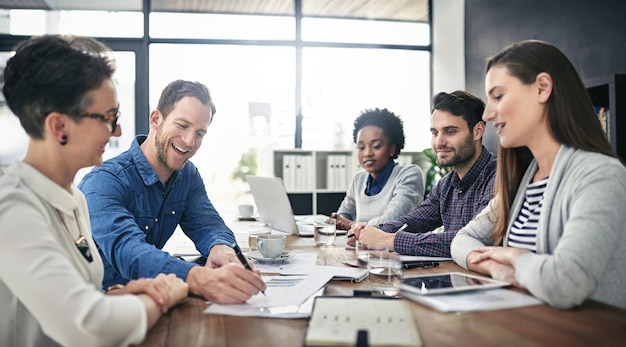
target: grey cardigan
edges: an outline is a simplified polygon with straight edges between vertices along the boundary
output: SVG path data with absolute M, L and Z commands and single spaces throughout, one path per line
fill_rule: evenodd
M 619 160 L 603 155 L 584 151 L 562 145 L 556 157 L 544 195 L 544 200 L 537 232 L 537 253 L 525 254 L 518 259 L 515 270 L 515 279 L 535 296 L 556 308 L 570 308 L 581 304 L 585 299 L 590 298 L 626 309 L 626 169 Z M 476 247 L 494 244 L 491 236 L 498 214 L 493 208 L 496 197 L 476 218 L 458 232 L 451 245 L 451 251 L 454 262 L 467 269 L 466 258 Z M 537 163 L 533 160 L 522 180 L 511 209 L 508 231 L 521 208 L 526 187 L 537 170 Z M 509 240 L 506 232 L 504 244 Z
M 356 173 L 343 201 L 338 210 L 338 214 L 348 214 L 353 216 L 353 220 L 373 225 L 381 224 L 392 220 L 403 215 L 407 214 L 416 206 L 423 201 L 424 193 L 424 184 L 422 171 L 419 166 L 413 164 L 407 165 L 395 165 L 387 182 L 383 188 L 378 194 L 371 196 L 365 195 L 365 190 L 369 173 L 363 170 Z

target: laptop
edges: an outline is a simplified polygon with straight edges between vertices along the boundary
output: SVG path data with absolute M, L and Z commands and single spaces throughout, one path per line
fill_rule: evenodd
M 315 215 L 302 215 L 294 216 L 292 208 L 285 188 L 282 179 L 278 177 L 270 177 L 252 176 L 248 175 L 247 179 L 261 219 L 264 223 L 271 223 L 272 229 L 300 236 L 313 236 L 313 224 L 315 219 L 320 218 L 328 218 L 328 216 L 319 214 Z M 345 231 L 341 230 L 337 230 L 338 234 Z

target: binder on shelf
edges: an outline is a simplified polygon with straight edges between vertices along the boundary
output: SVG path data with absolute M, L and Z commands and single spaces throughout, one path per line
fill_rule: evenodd
M 296 184 L 295 180 L 296 170 L 295 166 L 296 156 L 294 155 L 283 155 L 283 169 L 282 176 L 285 187 L 288 192 L 294 192 L 296 189 Z
M 327 167 L 326 174 L 327 184 L 326 186 L 328 190 L 332 190 L 336 189 L 336 169 L 337 163 L 336 155 L 328 155 L 327 158 Z
M 409 154 L 400 154 L 396 160 L 398 164 L 402 165 L 406 165 L 413 164 L 413 157 Z
M 313 155 L 296 155 L 296 175 L 295 179 L 297 187 L 295 191 L 302 192 L 309 192 L 313 190 L 314 174 L 313 159 Z
M 339 183 L 337 187 L 338 192 L 339 191 L 346 191 L 348 186 L 349 179 L 348 174 L 348 168 L 349 156 L 345 155 L 340 155 L 339 158 L 338 179 Z
M 294 192 L 300 192 L 304 190 L 304 185 L 306 172 L 304 158 L 302 155 L 295 155 L 295 181 Z

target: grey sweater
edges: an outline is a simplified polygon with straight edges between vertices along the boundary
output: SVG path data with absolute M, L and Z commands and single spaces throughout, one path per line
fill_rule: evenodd
M 515 270 L 516 280 L 535 296 L 556 308 L 570 308 L 581 304 L 585 299 L 590 298 L 626 309 L 626 169 L 619 160 L 600 154 L 587 152 L 562 145 L 556 157 L 544 195 L 543 205 L 537 231 L 537 253 L 525 254 L 518 259 Z M 493 244 L 491 236 L 498 214 L 493 208 L 496 197 L 476 218 L 458 232 L 451 245 L 452 257 L 457 264 L 467 268 L 466 257 L 476 247 Z M 509 230 L 523 203 L 526 187 L 537 170 L 537 163 L 533 161 L 523 178 L 513 203 L 509 220 Z M 508 231 L 503 244 L 508 243 Z
M 391 174 L 387 182 L 383 188 L 378 194 L 368 197 L 365 193 L 366 184 L 369 173 L 365 171 L 360 171 L 356 173 L 343 201 L 338 210 L 339 214 L 349 214 L 353 216 L 355 221 L 364 222 L 372 225 L 376 225 L 384 223 L 403 215 L 407 214 L 416 206 L 423 201 L 424 193 L 424 183 L 421 169 L 416 165 L 401 165 L 399 164 L 394 166 Z

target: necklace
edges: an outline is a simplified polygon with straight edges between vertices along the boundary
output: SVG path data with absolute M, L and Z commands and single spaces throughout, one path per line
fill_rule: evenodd
M 78 250 L 81 254 L 87 261 L 91 263 L 93 259 L 87 240 L 83 234 L 80 225 L 76 211 L 73 211 L 79 232 L 79 236 L 74 242 Z M 69 234 L 73 238 L 72 234 L 63 217 L 60 211 L 56 210 L 61 220 Z

